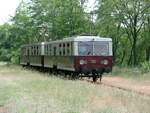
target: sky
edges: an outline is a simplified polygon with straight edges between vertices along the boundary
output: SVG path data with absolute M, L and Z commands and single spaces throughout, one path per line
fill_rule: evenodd
M 0 3 L 0 25 L 4 24 L 4 23 L 9 21 L 10 20 L 10 16 L 14 16 L 15 12 L 16 9 L 21 1 L 22 0 L 1 0 Z M 89 0 L 89 4 L 88 7 L 89 5 L 89 10 L 88 11 L 92 10 L 93 8 L 94 7 L 90 4 L 94 4 L 94 1 L 96 0 Z
M 12 17 L 15 13 L 15 10 L 18 6 L 21 1 L 22 0 L 0 0 L 0 25 L 4 24 L 5 22 L 9 21 L 11 15 Z

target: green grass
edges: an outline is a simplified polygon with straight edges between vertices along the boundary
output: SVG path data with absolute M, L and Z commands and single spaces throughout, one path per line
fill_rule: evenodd
M 125 77 L 128 78 L 137 79 L 141 80 L 139 79 L 144 80 L 150 80 L 150 73 L 149 72 L 147 73 L 142 73 L 141 69 L 137 67 L 122 67 L 114 66 L 113 68 L 112 75 L 115 76 Z
M 141 75 L 141 72 L 139 68 L 127 67 L 120 67 L 117 66 L 113 67 L 113 69 L 112 74 L 116 76 L 120 76 L 133 77 L 137 77 Z
M 97 85 L 78 80 L 76 81 L 62 79 L 48 74 L 49 73 L 42 73 L 31 70 L 28 70 L 15 65 L 6 65 L 4 66 L 0 66 L 0 110 L 4 111 L 4 112 L 8 111 L 8 113 L 148 113 L 150 110 L 150 98 L 145 96 L 141 96 L 137 94 L 133 93 L 129 93 L 116 89 L 112 88 L 108 88 L 102 85 Z

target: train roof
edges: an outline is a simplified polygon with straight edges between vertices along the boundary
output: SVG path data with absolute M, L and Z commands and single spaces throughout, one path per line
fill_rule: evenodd
M 88 41 L 112 41 L 112 39 L 110 38 L 105 38 L 97 36 L 85 35 L 78 35 L 80 36 L 75 36 L 67 38 L 62 39 L 64 40 L 59 40 L 47 42 L 42 42 L 27 44 L 22 46 L 22 47 L 34 45 L 38 45 L 49 44 L 54 43 L 69 42 L 73 42 Z
M 64 38 L 63 41 L 112 41 L 112 39 L 110 38 L 105 38 L 97 36 L 85 35 L 79 35 L 81 36 L 77 36 L 66 38 Z
M 35 45 L 44 45 L 46 43 L 44 42 L 33 42 L 35 43 L 25 44 L 20 47 L 23 47 Z
M 110 38 L 105 38 L 97 36 L 95 36 L 85 35 L 87 36 L 83 35 L 85 36 L 81 35 L 79 36 L 75 36 L 67 38 L 62 39 L 64 40 L 59 40 L 48 42 L 46 42 L 46 44 L 55 43 L 70 42 L 74 42 L 87 41 L 112 41 L 112 39 Z

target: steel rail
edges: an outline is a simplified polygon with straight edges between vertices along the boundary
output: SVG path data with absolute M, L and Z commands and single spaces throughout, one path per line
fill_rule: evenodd
M 115 88 L 123 91 L 130 92 L 138 94 L 142 96 L 145 96 L 150 97 L 150 94 L 145 93 L 140 91 L 135 90 L 131 88 L 130 90 L 130 88 L 126 88 L 119 86 L 117 86 L 109 84 L 102 82 L 92 82 L 91 80 L 83 79 L 81 79 L 87 81 L 87 82 L 99 85 L 102 85 L 106 87 Z

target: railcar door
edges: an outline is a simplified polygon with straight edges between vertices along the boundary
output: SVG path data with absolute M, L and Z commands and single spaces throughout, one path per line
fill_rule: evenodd
M 25 58 L 26 65 L 29 65 L 30 64 L 29 59 L 29 47 L 26 47 Z

